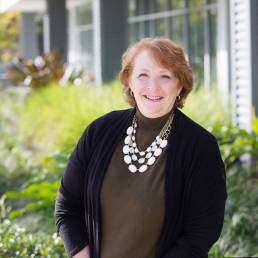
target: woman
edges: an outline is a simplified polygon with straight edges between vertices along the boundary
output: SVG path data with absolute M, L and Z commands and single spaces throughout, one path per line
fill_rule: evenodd
M 214 242 L 218 239 L 222 229 L 226 196 L 225 169 L 215 137 L 180 111 L 187 96 L 193 88 L 192 71 L 187 64 L 182 49 L 170 40 L 163 38 L 147 38 L 141 40 L 125 52 L 122 59 L 122 66 L 119 77 L 123 85 L 126 99 L 133 108 L 109 113 L 93 121 L 86 129 L 70 157 L 66 170 L 62 178 L 56 203 L 55 215 L 57 230 L 61 237 L 69 257 L 83 258 L 205 258 Z

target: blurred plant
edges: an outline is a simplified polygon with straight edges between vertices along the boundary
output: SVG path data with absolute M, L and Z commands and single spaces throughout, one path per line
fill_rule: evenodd
M 19 30 L 19 23 L 20 17 L 19 13 L 13 12 L 7 12 L 5 13 L 1 13 L 0 16 L 0 61 L 10 61 L 13 55 L 17 53 L 18 48 Z
M 23 201 L 23 207 L 15 210 L 14 209 L 9 212 L 8 217 L 11 219 L 15 219 L 15 218 L 23 216 L 25 213 L 38 211 L 44 209 L 48 208 L 48 207 L 52 209 L 54 206 L 54 201 L 56 196 L 57 190 L 59 186 L 59 182 L 50 182 L 44 181 L 40 183 L 35 183 L 30 185 L 24 189 L 20 191 L 9 191 L 4 194 L 4 198 L 19 200 L 27 200 L 25 204 Z
M 93 77 L 87 70 L 82 67 L 78 67 L 71 65 L 65 64 L 61 57 L 60 52 L 56 49 L 51 52 L 51 53 L 36 57 L 34 60 L 27 60 L 23 58 L 14 57 L 13 61 L 5 71 L 8 78 L 16 85 L 21 83 L 34 88 L 38 88 L 42 86 L 51 85 L 57 86 L 59 82 L 60 86 L 65 86 L 68 84 L 72 84 L 76 86 L 93 81 Z
M 5 93 L 0 93 L 0 155 L 0 181 L 6 187 L 4 182 L 9 181 L 8 189 L 4 188 L 6 193 L 2 196 L 2 213 L 12 219 L 12 223 L 23 223 L 30 232 L 42 231 L 47 233 L 55 231 L 53 220 L 54 197 L 56 193 L 60 178 L 64 171 L 68 157 L 86 126 L 94 119 L 112 110 L 128 108 L 121 97 L 121 85 L 116 81 L 105 87 L 92 87 L 87 86 L 71 87 L 67 85 L 63 87 L 56 87 L 56 83 L 50 87 L 43 87 L 36 91 L 31 91 L 20 98 L 18 91 Z M 256 217 L 257 195 L 255 187 L 257 183 L 257 167 L 252 169 L 252 173 L 240 167 L 237 160 L 244 153 L 257 153 L 257 138 L 258 118 L 253 114 L 254 128 L 252 134 L 240 129 L 234 128 L 231 123 L 231 113 L 221 102 L 221 98 L 211 93 L 206 97 L 205 93 L 200 90 L 194 92 L 192 97 L 188 99 L 186 107 L 183 111 L 214 134 L 218 140 L 227 168 L 229 194 L 230 198 L 225 228 L 222 238 L 211 251 L 212 257 L 220 258 L 226 253 L 229 257 L 236 253 L 236 247 L 242 243 L 246 244 L 246 248 L 240 252 L 248 254 L 258 254 L 254 246 L 258 239 L 253 231 L 257 229 L 256 222 L 258 221 Z M 23 178 L 23 173 L 19 178 L 19 171 L 24 171 L 28 177 Z M 238 165 L 238 172 L 233 172 L 235 168 L 234 164 Z M 11 161 L 5 163 L 11 155 Z M 13 174 L 9 171 L 14 171 L 13 177 L 8 175 Z M 234 218 L 234 223 L 230 220 Z M 249 225 L 254 225 L 254 229 Z
M 195 121 L 196 121 L 210 131 L 212 126 L 215 124 L 219 127 L 220 126 L 227 126 L 231 124 L 232 116 L 231 100 L 230 97 L 226 98 L 226 97 L 222 98 L 221 92 L 216 88 L 210 89 L 212 90 L 207 91 L 204 86 L 203 87 L 195 88 L 189 95 L 186 100 L 184 108 L 181 110 L 188 115 Z
M 6 69 L 6 73 L 9 79 L 14 83 L 23 83 L 28 86 L 35 87 L 45 86 L 52 82 L 57 82 L 61 79 L 64 74 L 64 62 L 58 49 L 54 49 L 51 53 L 46 54 L 37 57 L 33 60 L 27 60 L 23 58 L 15 58 L 12 64 Z
M 0 224 L 0 230 L 1 234 L 0 239 L 0 257 L 16 257 L 23 258 L 34 257 L 55 258 L 66 257 L 65 251 L 62 244 L 60 237 L 58 237 L 56 233 L 50 235 L 36 234 L 32 234 L 23 227 L 19 225 L 14 223 L 7 219 L 4 219 Z
M 243 129 L 233 126 L 231 119 L 232 115 L 231 110 L 231 103 L 230 99 L 222 99 L 220 92 L 216 89 L 211 90 L 207 93 L 203 87 L 194 90 L 189 96 L 184 107 L 184 112 L 208 130 L 217 138 L 226 168 L 228 168 L 238 162 L 240 157 L 245 154 L 250 154 L 258 156 L 258 120 L 253 110 L 253 129 L 251 133 Z
M 225 221 L 222 235 L 217 244 L 218 247 L 225 256 L 238 257 L 257 257 L 258 253 L 258 245 L 257 247 L 258 239 L 258 190 L 257 186 L 258 182 L 258 163 L 256 162 L 249 166 L 233 166 L 227 173 L 227 186 L 228 196 L 225 214 Z
M 93 82 L 94 79 L 92 75 L 84 68 L 71 65 L 67 65 L 65 69 L 65 72 L 63 76 L 59 81 L 60 85 L 64 86 L 70 83 L 76 86 L 79 86 L 83 84 L 84 83 Z
M 65 87 L 55 87 L 55 85 L 38 90 L 33 92 L 27 97 L 25 105 L 17 121 L 19 132 L 22 136 L 23 140 L 26 144 L 34 146 L 36 145 L 39 151 L 38 155 L 34 151 L 34 155 L 44 157 L 59 150 L 62 154 L 70 151 L 87 125 L 95 118 L 114 109 L 127 107 L 121 96 L 120 86 L 115 84 L 110 87 L 84 86 L 72 87 L 68 85 Z M 40 117 L 38 114 L 40 109 Z

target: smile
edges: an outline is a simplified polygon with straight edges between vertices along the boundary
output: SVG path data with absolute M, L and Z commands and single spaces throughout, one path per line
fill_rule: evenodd
M 156 102 L 160 101 L 160 100 L 164 98 L 159 96 L 154 96 L 144 95 L 144 99 L 145 98 L 151 101 Z

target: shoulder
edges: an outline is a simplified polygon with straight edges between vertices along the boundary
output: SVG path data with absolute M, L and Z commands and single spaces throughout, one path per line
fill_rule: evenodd
M 84 130 L 77 143 L 77 149 L 78 149 L 83 153 L 90 153 L 99 139 L 103 140 L 106 136 L 109 131 L 109 134 L 116 133 L 116 132 L 118 125 L 122 125 L 125 124 L 128 119 L 133 115 L 134 111 L 135 110 L 131 108 L 131 109 L 120 110 L 116 110 L 105 114 L 97 118 L 88 124 Z
M 117 122 L 122 122 L 123 120 L 128 119 L 133 111 L 133 109 L 131 108 L 129 109 L 119 110 L 115 110 L 107 113 L 97 118 L 91 122 L 89 126 L 93 128 L 99 128 L 107 126 L 112 126 L 114 122 L 119 121 Z
M 134 109 L 130 107 L 130 109 L 119 110 L 115 110 L 107 113 L 99 117 L 94 120 L 86 127 L 83 135 L 85 137 L 93 139 L 99 136 L 103 136 L 107 131 L 114 131 L 117 127 L 118 125 L 125 124 L 132 115 L 134 113 Z

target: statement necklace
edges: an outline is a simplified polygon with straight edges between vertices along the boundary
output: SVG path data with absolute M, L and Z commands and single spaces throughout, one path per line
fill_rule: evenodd
M 152 143 L 144 151 L 140 151 L 137 146 L 136 141 L 136 136 L 137 120 L 135 114 L 132 123 L 132 125 L 128 127 L 126 131 L 127 135 L 124 140 L 124 145 L 123 149 L 124 157 L 124 163 L 128 164 L 128 168 L 130 172 L 135 173 L 138 171 L 141 173 L 145 172 L 149 168 L 147 167 L 154 164 L 158 156 L 160 156 L 163 150 L 168 144 L 168 138 L 171 128 L 172 122 L 174 117 L 174 113 L 172 113 L 158 135 Z

